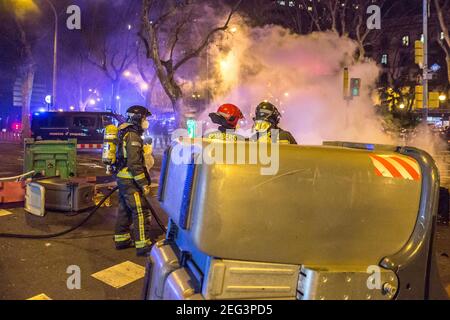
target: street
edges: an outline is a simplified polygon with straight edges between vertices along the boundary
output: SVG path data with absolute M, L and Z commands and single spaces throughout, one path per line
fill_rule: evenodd
M 145 258 L 136 256 L 134 248 L 118 251 L 114 248 L 113 235 L 117 206 L 117 194 L 113 196 L 112 207 L 101 207 L 89 222 L 77 230 L 64 236 L 46 240 L 0 239 L 0 300 L 23 300 L 43 294 L 51 299 L 66 300 L 98 300 L 109 299 L 132 300 L 140 299 L 143 286 L 143 275 L 145 264 Z M 43 234 L 61 231 L 74 225 L 86 216 L 87 212 L 74 216 L 69 216 L 64 213 L 50 212 L 44 217 L 36 217 L 25 212 L 21 206 L 15 207 L 6 206 L 7 209 L 0 209 L 0 232 L 31 234 Z M 19 144 L 0 144 L 0 152 L 3 156 L 4 165 L 0 166 L 0 177 L 22 173 L 23 152 Z M 96 166 L 101 163 L 100 152 L 80 152 L 79 157 L 78 168 L 80 175 L 104 175 L 104 169 Z M 69 290 L 66 283 L 71 273 L 66 272 L 70 266 L 79 266 L 81 274 L 81 289 Z M 107 283 L 91 276 L 92 275 L 125 262 L 132 262 L 112 274 L 105 273 Z M 151 233 L 152 240 L 160 238 L 163 234 L 153 218 Z M 167 221 L 164 214 L 159 210 L 157 201 L 152 201 L 152 205 L 156 208 L 162 220 Z
M 0 300 L 203 300 L 205 305 L 212 301 L 284 300 L 450 300 L 450 0 L 213 0 L 132 0 L 89 1 L 73 0 L 1 0 L 0 5 L 0 239 Z M 225 314 L 267 315 L 272 306 L 264 302 L 257 306 L 224 306 Z M 206 306 L 191 309 L 182 307 L 177 314 L 205 314 Z

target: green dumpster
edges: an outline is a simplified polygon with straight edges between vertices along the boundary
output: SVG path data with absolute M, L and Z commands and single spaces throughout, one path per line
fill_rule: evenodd
M 24 139 L 24 172 L 34 171 L 48 177 L 53 176 L 59 176 L 62 178 L 67 178 L 76 176 L 77 139 L 70 139 L 66 141 L 58 140 L 52 140 L 36 141 L 33 139 Z

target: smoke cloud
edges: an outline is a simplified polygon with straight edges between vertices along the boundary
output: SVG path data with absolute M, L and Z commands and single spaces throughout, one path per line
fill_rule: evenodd
M 260 101 L 267 100 L 277 105 L 282 113 L 281 127 L 292 132 L 296 139 L 302 144 L 319 144 L 325 140 L 341 140 L 376 143 L 393 143 L 392 138 L 383 132 L 381 121 L 375 113 L 371 96 L 380 71 L 374 61 L 354 62 L 353 55 L 358 45 L 348 37 L 341 37 L 331 32 L 318 32 L 308 35 L 293 34 L 279 26 L 269 26 L 258 28 L 250 28 L 241 23 L 229 30 L 223 39 L 210 48 L 210 55 L 215 67 L 214 83 L 208 83 L 215 88 L 214 98 L 209 109 L 203 114 L 202 119 L 207 119 L 207 114 L 224 102 L 234 103 L 242 109 L 246 117 L 243 128 L 251 128 L 254 109 Z M 349 67 L 350 77 L 362 79 L 361 96 L 356 97 L 349 103 L 343 99 L 343 67 Z

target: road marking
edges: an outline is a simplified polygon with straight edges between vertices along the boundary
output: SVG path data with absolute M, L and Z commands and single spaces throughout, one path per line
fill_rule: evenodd
M 43 293 L 40 294 L 27 299 L 28 300 L 53 300 L 45 294 Z
M 7 216 L 12 214 L 14 213 L 8 210 L 0 209 L 0 217 L 5 216 Z
M 145 268 L 142 266 L 134 263 L 130 261 L 125 262 L 121 263 L 93 274 L 91 276 L 115 288 L 120 288 L 144 277 L 145 275 Z

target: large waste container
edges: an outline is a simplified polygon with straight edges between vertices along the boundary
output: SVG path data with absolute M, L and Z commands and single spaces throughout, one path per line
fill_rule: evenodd
M 279 170 L 271 175 L 262 175 L 263 162 L 227 163 L 206 161 L 213 154 L 225 154 L 220 144 L 203 142 L 197 147 L 184 142 L 166 151 L 161 172 L 159 200 L 170 220 L 166 239 L 153 247 L 147 272 L 146 298 L 157 299 L 433 299 L 446 298 L 436 268 L 433 243 L 439 186 L 438 170 L 433 160 L 427 153 L 414 148 L 339 142 L 330 142 L 322 146 L 304 146 L 280 145 L 270 151 L 279 153 L 278 164 Z M 242 146 L 243 154 L 250 155 L 254 145 L 250 143 L 222 144 L 235 149 L 235 155 Z M 180 163 L 180 158 L 192 160 Z
M 58 176 L 62 178 L 67 178 L 76 176 L 77 139 L 70 139 L 66 141 L 54 140 L 35 141 L 34 139 L 24 139 L 24 172 L 28 172 L 33 170 L 38 174 L 48 177 Z
M 94 184 L 72 179 L 67 179 L 56 178 L 52 179 L 45 179 L 30 183 L 27 187 L 27 192 L 25 204 L 25 210 L 33 214 L 42 215 L 44 214 L 46 210 L 65 211 L 72 211 L 79 212 L 91 208 L 95 206 L 94 199 Z

